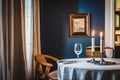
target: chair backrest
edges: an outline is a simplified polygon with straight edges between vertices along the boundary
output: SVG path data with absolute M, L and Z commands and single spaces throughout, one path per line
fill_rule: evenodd
M 51 68 L 51 67 L 55 66 L 53 64 L 48 62 L 47 59 L 50 59 L 56 62 L 57 62 L 58 59 L 52 56 L 43 54 L 39 54 L 35 56 L 35 60 L 37 64 L 36 68 L 37 70 L 37 75 L 39 73 L 40 80 L 41 79 L 48 80 L 46 78 L 50 77 L 48 76 Z
M 89 47 L 86 47 L 86 57 L 91 58 L 92 56 L 92 51 L 91 46 L 87 46 Z M 100 47 L 99 46 L 95 46 L 95 52 L 94 57 L 100 57 Z
M 95 46 L 95 53 L 94 53 L 94 57 L 96 57 L 98 58 L 101 57 L 101 54 L 100 54 L 100 46 Z M 86 47 L 86 57 L 91 58 L 92 57 L 92 49 L 91 49 L 91 46 Z M 114 49 L 110 47 L 104 46 L 104 53 L 103 53 L 103 57 L 106 57 L 106 53 L 108 49 L 110 49 L 113 50 L 113 52 L 114 52 Z M 113 54 L 114 54 L 114 53 Z

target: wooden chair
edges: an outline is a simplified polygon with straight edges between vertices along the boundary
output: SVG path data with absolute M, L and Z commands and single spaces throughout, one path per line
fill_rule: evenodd
M 51 60 L 56 62 L 58 59 L 52 56 L 43 54 L 39 54 L 35 56 L 35 60 L 37 64 L 36 69 L 37 73 L 37 77 L 41 80 L 57 80 L 57 70 L 55 70 L 51 72 L 51 67 L 55 66 L 53 64 L 48 62 L 47 60 L 50 59 L 51 59 Z
M 95 46 L 95 53 L 94 53 L 94 57 L 100 58 L 102 56 L 100 55 L 100 46 Z M 91 46 L 86 47 L 86 57 L 91 58 L 92 57 L 92 49 L 91 49 Z M 112 49 L 114 53 L 114 49 L 110 47 L 104 46 L 104 53 L 103 53 L 103 57 L 106 57 L 106 53 L 105 53 L 106 51 L 105 51 L 106 49 Z M 113 54 L 115 54 L 113 53 Z M 114 56 L 114 55 L 113 56 Z

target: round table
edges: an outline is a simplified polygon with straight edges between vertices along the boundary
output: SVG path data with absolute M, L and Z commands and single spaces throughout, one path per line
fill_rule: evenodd
M 120 80 L 120 59 L 112 58 L 104 58 L 105 62 L 106 61 L 116 62 L 116 64 L 110 65 L 100 65 L 86 62 L 92 58 L 80 58 L 78 62 L 78 59 L 64 59 L 60 60 L 57 62 L 58 66 L 58 80 Z M 99 58 L 95 58 L 96 61 L 97 59 L 97 61 L 101 59 Z

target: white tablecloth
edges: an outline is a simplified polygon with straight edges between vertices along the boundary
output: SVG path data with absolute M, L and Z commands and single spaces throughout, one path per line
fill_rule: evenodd
M 80 58 L 78 62 L 77 59 L 67 59 L 59 60 L 58 63 L 58 80 L 103 80 L 103 78 L 105 78 L 104 80 L 106 79 L 109 80 L 109 79 L 110 78 L 110 79 L 111 80 L 120 80 L 120 59 L 110 58 L 112 59 L 106 58 L 103 60 L 108 61 L 116 62 L 116 64 L 112 65 L 97 65 L 90 63 L 89 63 L 86 61 L 92 59 L 90 58 Z M 96 60 L 101 60 L 98 58 L 96 58 Z M 108 73 L 109 75 L 111 77 L 109 77 L 108 78 Z M 106 77 L 103 76 L 106 75 Z

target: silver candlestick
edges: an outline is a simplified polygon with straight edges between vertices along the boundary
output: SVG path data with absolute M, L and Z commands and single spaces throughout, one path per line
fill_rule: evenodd
M 96 63 L 96 61 L 94 57 L 95 52 L 92 52 L 92 59 L 87 61 L 88 62 L 92 63 Z

